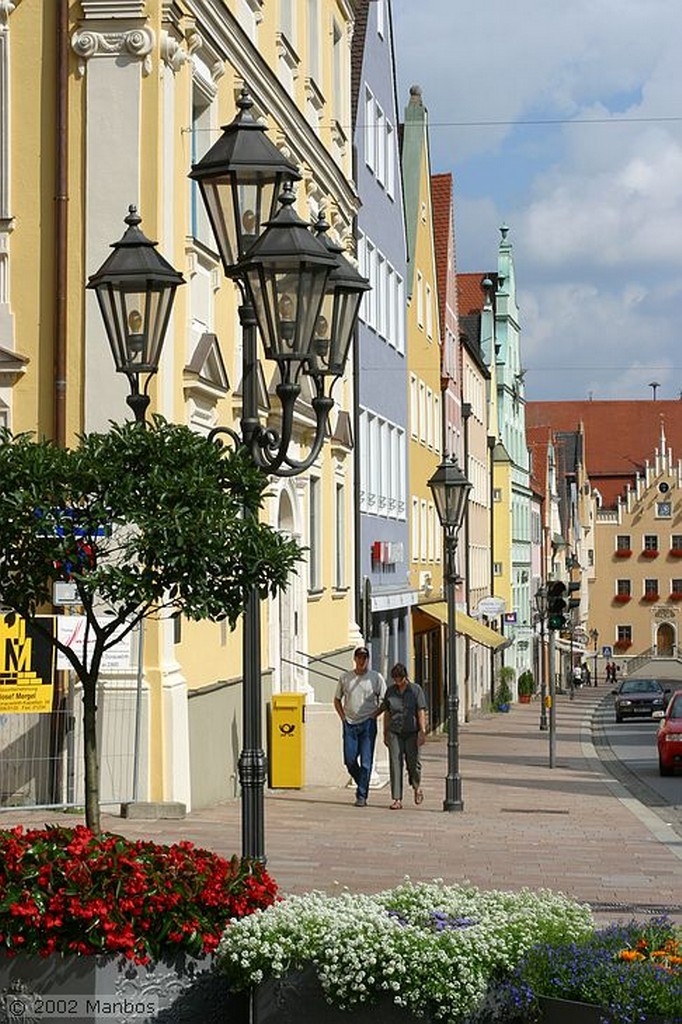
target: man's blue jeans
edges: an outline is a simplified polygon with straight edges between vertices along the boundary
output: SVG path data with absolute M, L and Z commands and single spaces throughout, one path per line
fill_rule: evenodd
M 343 745 L 344 763 L 357 788 L 356 795 L 359 799 L 367 800 L 377 731 L 376 718 L 370 718 L 359 723 L 353 724 L 343 721 Z

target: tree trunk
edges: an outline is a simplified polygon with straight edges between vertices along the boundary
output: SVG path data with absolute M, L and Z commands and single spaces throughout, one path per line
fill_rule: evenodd
M 95 833 L 101 832 L 100 817 L 99 766 L 97 744 L 96 717 L 97 708 L 96 703 L 97 675 L 91 676 L 86 680 L 82 680 L 83 686 L 83 707 L 84 769 L 85 795 L 85 813 L 86 825 Z

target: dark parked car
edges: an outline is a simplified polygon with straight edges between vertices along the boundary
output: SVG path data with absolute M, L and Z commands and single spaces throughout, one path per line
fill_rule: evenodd
M 661 776 L 667 776 L 672 774 L 675 767 L 682 767 L 682 690 L 677 690 L 672 696 L 665 712 L 658 712 L 655 717 L 660 719 L 660 724 L 657 736 L 657 743 L 659 759 L 659 770 Z
M 615 697 L 614 703 L 616 722 L 620 723 L 627 717 L 651 717 L 654 711 L 663 711 L 668 701 L 672 684 L 654 679 L 634 678 L 623 680 L 617 688 L 612 691 Z

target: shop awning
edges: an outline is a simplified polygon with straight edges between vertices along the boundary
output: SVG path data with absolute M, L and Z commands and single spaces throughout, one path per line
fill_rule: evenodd
M 509 645 L 509 639 L 462 612 L 456 610 L 455 619 L 455 628 L 458 633 L 466 635 L 476 642 L 495 650 Z M 435 602 L 430 604 L 417 606 L 419 612 L 425 614 L 442 623 L 448 624 L 447 602 Z

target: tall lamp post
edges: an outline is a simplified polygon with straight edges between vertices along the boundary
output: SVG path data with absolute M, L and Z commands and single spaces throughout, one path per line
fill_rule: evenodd
M 459 531 L 464 519 L 471 485 L 453 457 L 444 459 L 428 482 L 445 536 L 445 564 L 448 619 L 448 655 L 447 688 L 448 728 L 447 766 L 444 811 L 463 811 L 462 784 L 459 767 L 459 698 L 456 661 L 456 622 L 455 587 L 457 578 L 456 567 L 456 551 Z
M 548 597 L 546 587 L 542 586 L 536 590 L 534 598 L 540 625 L 540 656 L 538 662 L 540 674 L 541 700 L 541 705 L 539 729 L 543 731 L 548 731 L 547 704 L 547 685 L 545 655 L 545 626 L 548 608 Z
M 594 646 L 594 661 L 593 684 L 596 688 L 598 684 L 598 676 L 597 672 L 598 668 L 598 649 L 599 631 L 595 628 L 591 629 L 589 634 Z
M 252 116 L 253 101 L 245 88 L 237 102 L 238 114 L 189 175 L 198 183 L 227 277 L 235 281 L 241 297 L 239 313 L 243 336 L 241 433 L 218 427 L 212 434 L 228 434 L 236 445 L 245 447 L 255 465 L 268 475 L 294 477 L 309 468 L 320 453 L 334 401 L 330 394 L 335 381 L 343 374 L 363 294 L 370 286 L 334 246 L 320 239 L 295 212 L 292 184 L 301 175 L 266 136 L 264 127 Z M 260 594 L 254 589 L 248 598 L 243 624 L 243 747 L 238 761 L 242 798 L 242 856 L 265 861 L 264 821 L 265 755 L 262 747 Z M 256 327 L 261 335 L 265 358 L 276 362 L 279 379 L 275 389 L 281 406 L 279 431 L 261 425 L 258 404 L 259 366 Z M 315 426 L 306 457 L 299 459 L 290 454 L 298 399 L 305 379 L 310 386 Z

